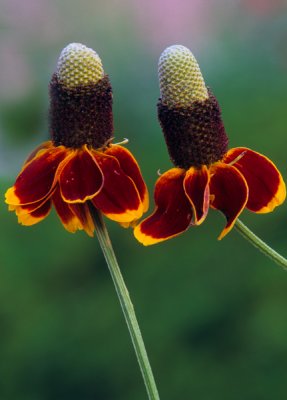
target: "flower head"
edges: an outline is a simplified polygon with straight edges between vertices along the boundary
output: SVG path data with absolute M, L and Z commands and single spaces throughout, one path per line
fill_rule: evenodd
M 159 62 L 159 76 L 161 96 L 158 103 L 158 116 L 166 141 L 170 157 L 175 166 L 160 176 L 156 183 L 154 192 L 155 206 L 154 212 L 134 229 L 135 237 L 145 245 L 151 245 L 178 235 L 193 225 L 200 225 L 205 219 L 210 207 L 219 210 L 225 215 L 227 222 L 219 237 L 220 240 L 231 230 L 237 218 L 245 207 L 256 213 L 265 213 L 270 212 L 284 201 L 286 196 L 285 184 L 280 173 L 274 164 L 266 157 L 254 151 L 244 147 L 228 149 L 228 140 L 222 119 L 219 105 L 211 90 L 206 87 L 196 60 L 190 51 L 183 46 L 174 45 L 168 48 L 162 53 Z
M 113 127 L 112 104 L 112 90 L 108 76 L 104 74 L 102 63 L 97 53 L 81 44 L 72 43 L 63 50 L 59 58 L 57 69 L 50 82 L 50 128 L 51 140 L 44 143 L 34 150 L 25 163 L 13 186 L 6 193 L 6 201 L 10 211 L 15 211 L 18 217 L 18 222 L 24 225 L 32 225 L 43 220 L 54 206 L 65 228 L 71 233 L 83 228 L 91 237 L 95 229 L 90 210 L 94 206 L 109 218 L 127 227 L 141 217 L 148 206 L 148 193 L 136 161 L 128 150 L 117 144 L 112 144 Z

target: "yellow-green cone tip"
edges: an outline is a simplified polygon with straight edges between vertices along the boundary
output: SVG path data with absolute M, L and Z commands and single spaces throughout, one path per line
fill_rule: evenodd
M 184 108 L 190 106 L 193 101 L 205 101 L 208 97 L 208 92 L 198 64 L 195 58 L 189 49 L 181 45 L 172 45 L 164 50 L 159 59 L 158 69 L 160 89 L 162 100 L 165 103 L 171 108 L 176 108 L 180 107 Z
M 69 88 L 74 88 L 80 85 L 86 85 L 95 84 L 104 77 L 104 72 L 101 60 L 97 53 L 93 50 L 80 43 L 71 43 L 63 49 L 58 60 L 56 72 L 59 82 Z

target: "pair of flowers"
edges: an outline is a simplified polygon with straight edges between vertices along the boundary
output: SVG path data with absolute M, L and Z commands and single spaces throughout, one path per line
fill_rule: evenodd
M 104 74 L 101 61 L 96 52 L 80 44 L 73 43 L 67 46 L 60 55 L 56 71 L 50 83 L 50 126 L 51 140 L 44 143 L 34 150 L 25 163 L 13 186 L 6 193 L 6 201 L 11 211 L 15 211 L 19 222 L 24 225 L 32 225 L 43 220 L 54 206 L 65 228 L 70 232 L 83 229 L 92 237 L 95 228 L 91 212 L 93 207 L 101 211 L 104 215 L 126 227 L 133 225 L 135 237 L 146 246 L 175 236 L 185 231 L 192 225 L 199 225 L 204 221 L 210 207 L 219 210 L 225 215 L 227 222 L 219 237 L 224 237 L 232 228 L 237 218 L 245 207 L 256 213 L 270 212 L 285 200 L 286 192 L 284 181 L 276 166 L 266 157 L 249 149 L 241 147 L 228 150 L 228 140 L 221 117 L 221 113 L 217 100 L 205 84 L 196 60 L 188 49 L 182 46 L 171 46 L 162 53 L 159 63 L 159 73 L 161 96 L 158 105 L 158 115 L 174 167 L 160 176 L 156 183 L 154 193 L 155 211 L 137 226 L 137 222 L 148 209 L 148 192 L 137 163 L 132 154 L 120 144 L 113 144 L 112 91 L 108 76 Z

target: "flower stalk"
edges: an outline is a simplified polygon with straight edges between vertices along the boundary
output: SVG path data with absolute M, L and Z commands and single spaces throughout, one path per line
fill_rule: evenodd
M 90 210 L 94 223 L 99 242 L 111 275 L 120 303 L 129 331 L 137 358 L 148 395 L 149 400 L 159 400 L 159 396 L 158 392 L 152 371 L 145 347 L 140 329 L 136 316 L 133 305 L 130 298 L 129 293 L 123 278 L 111 243 L 107 229 L 100 211 L 91 206 Z
M 238 219 L 237 220 L 235 224 L 235 227 L 240 234 L 255 247 L 261 251 L 264 255 L 268 257 L 275 263 L 279 265 L 285 270 L 287 271 L 287 259 L 285 258 L 268 245 L 262 240 L 258 237 L 242 222 Z

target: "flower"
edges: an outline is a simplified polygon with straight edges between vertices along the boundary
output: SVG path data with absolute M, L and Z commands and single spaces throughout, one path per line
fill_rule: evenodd
M 256 213 L 266 213 L 272 211 L 285 200 L 286 194 L 285 184 L 280 173 L 274 164 L 266 157 L 254 151 L 244 147 L 228 149 L 228 140 L 221 117 L 221 112 L 215 96 L 206 87 L 197 62 L 191 52 L 183 46 L 177 45 L 167 48 L 162 54 L 159 61 L 159 75 L 161 95 L 158 105 L 158 114 L 171 159 L 175 166 L 160 176 L 156 183 L 154 193 L 155 209 L 152 214 L 135 227 L 134 234 L 138 241 L 145 245 L 151 245 L 179 235 L 193 225 L 200 225 L 205 219 L 210 207 L 219 210 L 225 215 L 227 222 L 219 237 L 220 240 L 232 229 L 238 217 L 245 207 Z
M 148 207 L 148 193 L 137 163 L 131 153 L 119 144 L 112 144 L 113 123 L 112 108 L 112 91 L 108 76 L 104 72 L 100 58 L 96 52 L 81 44 L 73 43 L 63 49 L 58 61 L 56 73 L 52 77 L 50 84 L 50 124 L 51 140 L 44 143 L 34 150 L 25 163 L 13 186 L 6 191 L 6 201 L 10 211 L 15 211 L 19 223 L 26 226 L 38 223 L 48 215 L 53 204 L 64 227 L 70 232 L 84 229 L 88 235 L 92 236 L 95 228 L 91 213 L 91 208 L 96 208 L 109 218 L 127 227 L 141 217 Z

